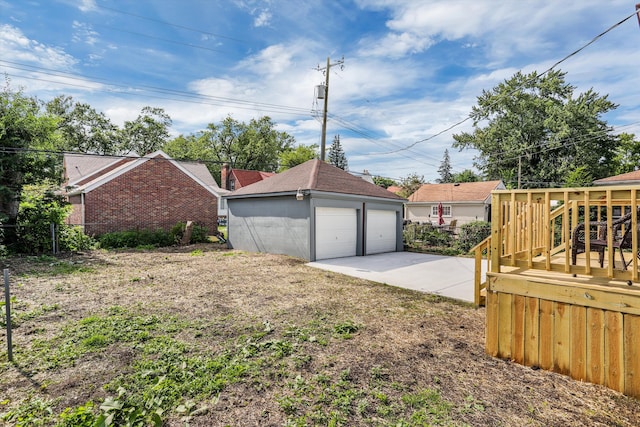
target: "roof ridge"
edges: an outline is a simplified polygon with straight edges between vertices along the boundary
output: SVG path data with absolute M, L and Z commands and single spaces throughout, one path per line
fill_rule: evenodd
M 314 164 L 313 163 L 312 171 L 309 177 L 308 189 L 313 189 L 317 185 L 319 172 L 320 167 L 322 160 L 318 159 L 317 158 Z

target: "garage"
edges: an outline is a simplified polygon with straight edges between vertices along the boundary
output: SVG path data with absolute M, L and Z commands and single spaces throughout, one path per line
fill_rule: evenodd
M 403 250 L 402 233 L 402 216 L 404 199 L 383 188 L 318 159 L 314 159 L 263 180 L 241 188 L 225 196 L 228 208 L 228 246 L 238 250 L 284 254 L 311 261 L 345 257 L 350 257 Z
M 396 220 L 396 211 L 390 210 L 367 210 L 366 223 L 366 255 L 396 251 Z
M 315 220 L 316 226 L 316 259 L 322 259 L 355 256 L 357 249 L 357 209 L 345 208 L 317 207 Z

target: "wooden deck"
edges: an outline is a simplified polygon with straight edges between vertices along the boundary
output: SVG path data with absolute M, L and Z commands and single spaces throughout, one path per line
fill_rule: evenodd
M 487 305 L 485 352 L 497 357 L 510 359 L 527 366 L 534 366 L 568 375 L 578 380 L 598 383 L 632 396 L 640 397 L 640 264 L 637 256 L 639 243 L 637 232 L 625 257 L 630 263 L 627 269 L 623 268 L 619 253 L 613 256 L 614 233 L 608 233 L 603 267 L 599 263 L 598 254 L 590 245 L 594 231 L 585 233 L 585 252 L 578 255 L 576 262 L 572 262 L 572 233 L 581 221 L 585 227 L 593 221 L 610 230 L 615 218 L 627 212 L 635 212 L 640 204 L 636 188 L 612 187 L 602 188 L 514 191 L 497 191 L 492 194 L 492 235 L 475 248 L 476 262 L 476 305 Z M 628 226 L 638 229 L 638 220 L 634 214 Z M 482 262 L 487 263 L 486 281 L 481 278 Z

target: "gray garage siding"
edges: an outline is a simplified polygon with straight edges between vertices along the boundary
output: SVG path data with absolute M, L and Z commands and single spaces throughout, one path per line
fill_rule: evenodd
M 297 201 L 293 195 L 287 197 L 251 198 L 229 200 L 228 207 L 228 220 L 229 242 L 231 247 L 252 252 L 264 252 L 278 254 L 285 254 L 310 260 L 309 211 L 309 200 Z

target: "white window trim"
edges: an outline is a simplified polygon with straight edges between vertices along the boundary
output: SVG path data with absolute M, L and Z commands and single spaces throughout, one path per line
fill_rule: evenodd
M 443 217 L 445 217 L 449 218 L 453 216 L 452 213 L 452 206 L 450 205 L 443 205 Z M 434 217 L 438 217 L 438 205 L 432 205 L 431 208 L 431 216 Z M 448 215 L 447 213 L 448 210 Z

